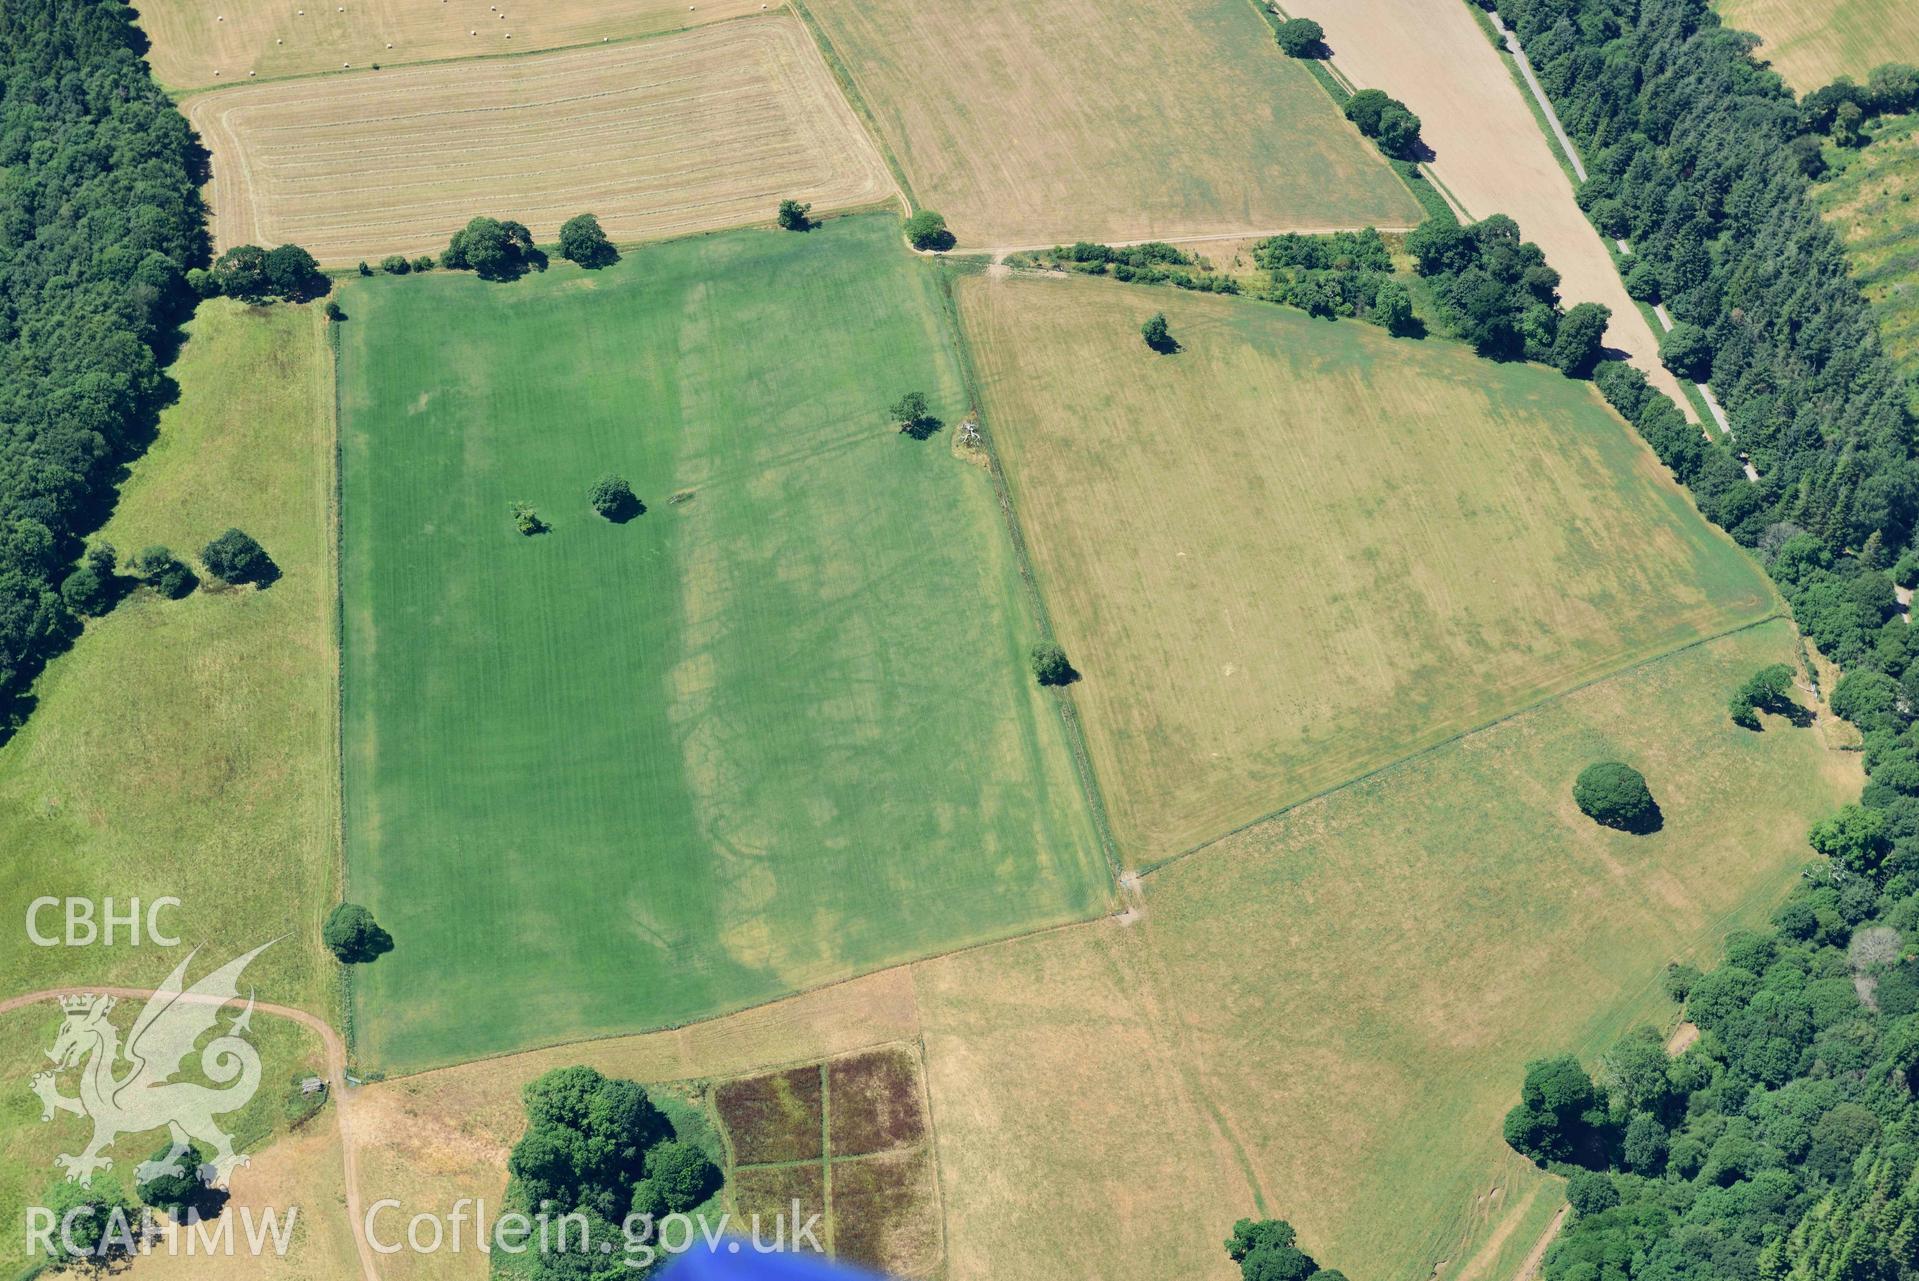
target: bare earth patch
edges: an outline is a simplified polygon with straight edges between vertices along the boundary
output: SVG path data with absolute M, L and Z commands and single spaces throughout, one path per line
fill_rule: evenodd
M 614 240 L 631 241 L 770 219 L 780 198 L 811 201 L 820 212 L 880 202 L 894 192 L 892 179 L 799 22 L 777 15 L 598 49 L 259 84 L 196 96 L 184 108 L 213 154 L 209 201 L 218 245 L 300 243 L 329 265 L 394 253 L 437 252 L 476 213 L 516 219 L 549 243 L 567 216 L 592 210 Z

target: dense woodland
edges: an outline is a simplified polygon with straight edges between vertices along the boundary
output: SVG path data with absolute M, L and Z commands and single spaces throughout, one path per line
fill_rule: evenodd
M 27 687 L 47 656 L 68 641 L 77 625 L 58 589 L 79 558 L 82 538 L 104 519 L 120 469 L 150 438 L 158 408 L 173 390 L 161 370 L 179 322 L 194 304 L 184 272 L 206 265 L 208 248 L 198 187 L 204 158 L 185 121 L 150 78 L 130 9 L 111 0 L 6 0 L 0 7 L 0 298 L 0 693 L 10 721 L 20 715 Z
M 1693 490 L 1703 510 L 1761 556 L 1806 633 L 1847 672 L 1831 692 L 1832 709 L 1861 728 L 1870 780 L 1861 801 L 1812 828 L 1813 863 L 1768 932 L 1734 934 L 1711 972 L 1669 971 L 1668 987 L 1702 1035 L 1673 1059 L 1650 1028 L 1624 1038 L 1590 1073 L 1570 1057 L 1531 1064 L 1505 1131 L 1512 1146 L 1568 1174 L 1573 1220 L 1545 1263 L 1548 1281 L 1709 1278 L 1875 1281 L 1919 1276 L 1919 843 L 1919 630 L 1903 620 L 1893 585 L 1919 583 L 1919 560 L 1909 554 L 1919 490 L 1907 389 L 1882 351 L 1874 318 L 1808 194 L 1824 134 L 1858 121 L 1857 93 L 1825 90 L 1801 104 L 1752 57 L 1753 38 L 1722 28 L 1704 0 L 1499 0 L 1592 172 L 1579 200 L 1602 232 L 1627 238 L 1640 261 L 1627 276 L 1635 297 L 1666 303 L 1677 323 L 1663 354 L 1675 370 L 1710 379 L 1761 479 L 1749 483 L 1731 450 L 1704 440 L 1670 401 L 1623 364 L 1601 367 L 1598 385 Z M 1740 691 L 1733 719 L 1751 724 Z

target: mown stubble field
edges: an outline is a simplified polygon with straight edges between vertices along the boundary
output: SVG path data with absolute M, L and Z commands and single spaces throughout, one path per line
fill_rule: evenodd
M 1270 29 L 1245 0 L 1117 0 L 977 0 L 961 5 L 923 5 L 904 0 L 809 0 L 808 7 L 848 70 L 920 201 L 944 214 L 962 244 L 977 247 L 1318 228 L 1410 226 L 1420 220 L 1419 206 L 1372 146 L 1347 124 L 1310 74 L 1278 53 Z
M 1771 64 L 1801 96 L 1845 74 L 1862 83 L 1870 69 L 1885 62 L 1919 62 L 1919 7 L 1906 0 L 1721 0 L 1717 7 L 1726 25 L 1758 34 L 1763 42 L 1753 56 Z
M 441 251 L 452 232 L 480 213 L 522 221 L 545 243 L 572 214 L 593 211 L 614 240 L 631 241 L 771 219 L 781 198 L 808 200 L 821 212 L 879 202 L 894 194 L 894 182 L 799 22 L 787 15 L 772 15 L 602 48 L 261 84 L 200 95 L 187 101 L 186 112 L 214 154 L 210 201 L 217 244 L 297 242 L 328 264 Z
M 141 0 L 138 21 L 153 43 L 148 58 L 161 85 L 177 92 L 245 83 L 253 75 L 263 79 L 341 71 L 346 63 L 355 68 L 529 52 L 555 47 L 649 35 L 701 25 L 764 10 L 762 0 L 700 0 L 696 7 L 677 0 L 543 0 L 539 3 L 478 0 L 239 0 Z

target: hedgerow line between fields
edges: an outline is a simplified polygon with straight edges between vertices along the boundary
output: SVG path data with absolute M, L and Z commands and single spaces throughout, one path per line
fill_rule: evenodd
M 1234 836 L 1274 820 L 1298 808 L 1397 769 L 1499 725 L 1616 678 L 1668 660 L 1705 645 L 1790 617 L 1786 612 L 1776 608 L 1763 616 L 1686 642 L 1668 650 L 1642 658 L 1533 701 L 1451 735 L 1446 738 L 1293 801 L 1180 852 L 1141 866 L 1138 874 L 1143 877 L 1206 850 Z

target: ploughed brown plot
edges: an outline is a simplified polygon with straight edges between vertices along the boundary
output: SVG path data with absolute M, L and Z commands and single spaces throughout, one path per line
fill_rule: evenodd
M 756 1214 L 766 1234 L 820 1211 L 819 1243 L 831 1255 L 901 1277 L 939 1276 L 945 1259 L 944 1233 L 920 1058 L 911 1046 L 892 1044 L 832 1059 L 723 1082 L 712 1093 L 731 1153 L 729 1181 L 735 1214 L 748 1225 Z
M 520 221 L 545 243 L 573 213 L 594 212 L 611 238 L 626 242 L 770 219 L 783 197 L 809 201 L 820 211 L 871 204 L 892 196 L 895 185 L 801 24 L 779 13 L 605 48 L 266 83 L 199 95 L 184 107 L 213 154 L 210 202 L 217 245 L 301 243 L 325 264 L 442 250 L 453 232 L 478 213 Z

